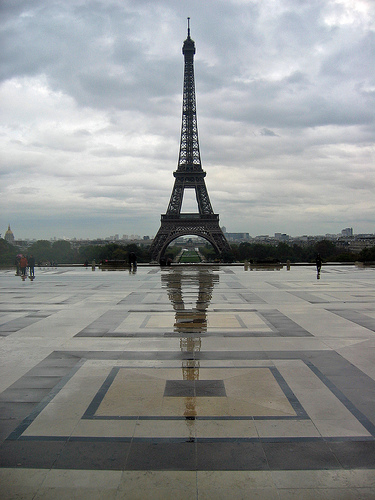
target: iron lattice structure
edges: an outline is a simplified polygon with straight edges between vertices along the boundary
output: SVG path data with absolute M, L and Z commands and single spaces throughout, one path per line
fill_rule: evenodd
M 217 254 L 221 254 L 226 251 L 230 252 L 230 247 L 219 225 L 219 215 L 213 212 L 205 181 L 206 172 L 202 169 L 198 137 L 194 72 L 194 65 L 195 43 L 190 37 L 190 28 L 188 24 L 188 35 L 183 44 L 182 52 L 184 56 L 184 76 L 182 122 L 178 168 L 173 174 L 175 178 L 175 182 L 166 214 L 161 215 L 161 226 L 151 245 L 151 257 L 153 261 L 159 261 L 169 244 L 178 237 L 186 235 L 194 235 L 202 237 L 212 244 Z M 194 189 L 198 207 L 198 213 L 181 213 L 182 202 L 185 189 Z

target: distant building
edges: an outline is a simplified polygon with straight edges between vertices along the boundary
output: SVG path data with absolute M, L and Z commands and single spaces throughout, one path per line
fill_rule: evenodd
M 325 239 L 332 240 L 337 240 L 338 236 L 337 234 L 326 233 L 325 235 Z
M 278 241 L 285 242 L 289 242 L 290 237 L 289 236 L 288 234 L 282 233 L 275 233 L 275 239 Z
M 341 235 L 345 237 L 349 237 L 353 236 L 353 228 L 346 228 L 341 231 Z
M 236 242 L 240 242 L 249 241 L 251 238 L 249 234 L 249 233 L 244 232 L 238 233 L 228 233 L 226 227 L 222 225 L 221 230 L 225 236 L 228 241 Z
M 14 235 L 10 227 L 10 225 L 9 223 L 7 231 L 5 232 L 4 239 L 9 243 L 13 244 L 15 240 L 15 239 Z
M 375 236 L 373 235 L 356 235 L 356 237 L 355 238 L 345 239 L 344 243 L 345 242 L 350 251 L 357 253 L 365 249 L 366 248 L 370 248 L 375 247 Z
M 250 236 L 249 233 L 230 233 L 226 232 L 224 233 L 228 241 L 232 241 L 235 242 L 235 241 L 239 242 L 248 241 L 250 240 Z

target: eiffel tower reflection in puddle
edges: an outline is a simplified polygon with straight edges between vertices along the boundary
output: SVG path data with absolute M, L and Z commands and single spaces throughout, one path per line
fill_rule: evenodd
M 219 275 L 214 273 L 217 268 L 191 268 L 187 267 L 171 269 L 161 276 L 162 286 L 167 288 L 169 298 L 175 311 L 174 332 L 180 336 L 180 348 L 182 352 L 187 354 L 182 362 L 182 373 L 183 379 L 190 390 L 186 398 L 184 415 L 187 421 L 194 421 L 197 415 L 196 402 L 196 383 L 199 379 L 200 363 L 195 354 L 201 350 L 202 336 L 207 330 L 207 310 L 210 304 L 215 283 L 219 283 Z

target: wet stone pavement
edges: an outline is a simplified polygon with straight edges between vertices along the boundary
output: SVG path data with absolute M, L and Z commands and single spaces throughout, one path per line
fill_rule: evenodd
M 326 265 L 317 281 L 314 267 L 303 266 L 271 271 L 229 266 L 138 267 L 137 272 L 63 268 L 36 269 L 36 280 L 22 280 L 11 271 L 0 271 L 0 498 L 6 498 L 205 499 L 216 498 L 305 499 L 375 499 L 375 269 Z

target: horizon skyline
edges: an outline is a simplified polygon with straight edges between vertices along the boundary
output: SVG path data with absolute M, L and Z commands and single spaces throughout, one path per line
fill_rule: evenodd
M 220 217 L 220 225 L 239 233 L 244 226 L 250 234 L 273 234 L 276 230 L 290 235 L 335 234 L 339 228 L 354 227 L 358 234 L 373 234 L 375 219 L 374 105 L 375 79 L 372 69 L 375 39 L 375 3 L 369 0 L 312 0 L 308 2 L 260 0 L 245 1 L 225 0 L 203 3 L 195 0 L 179 3 L 130 0 L 121 4 L 117 0 L 73 2 L 19 0 L 16 4 L 1 3 L 0 140 L 0 228 L 10 225 L 25 238 L 47 239 L 48 235 L 95 238 L 99 232 L 155 235 L 171 195 L 179 148 L 183 79 L 182 43 L 186 36 L 186 19 L 190 17 L 191 36 L 196 45 L 195 70 L 199 140 L 203 171 L 207 172 L 206 183 L 213 209 Z M 184 211 L 196 212 L 196 201 L 187 197 Z
M 109 240 L 130 241 L 140 241 L 145 237 L 151 240 L 153 239 L 155 235 L 138 235 L 134 233 L 115 233 L 114 234 L 105 236 L 93 236 L 95 237 L 76 236 L 70 237 L 65 235 L 61 236 L 54 235 L 52 236 L 40 238 L 34 237 L 15 237 L 15 240 L 20 241 L 36 241 L 40 240 L 55 241 L 61 240 L 68 241 L 75 240 L 79 241 L 92 240 L 92 241 L 99 240 Z M 266 237 L 275 238 L 277 234 L 286 235 L 291 238 L 314 237 L 337 236 L 346 236 L 341 234 L 347 228 L 342 228 L 339 232 L 333 233 L 307 233 L 291 235 L 291 234 L 278 231 L 271 233 L 260 233 L 253 236 L 247 231 L 228 231 L 224 225 L 220 227 L 225 229 L 224 234 L 249 234 L 249 238 L 254 239 L 260 237 Z M 363 235 L 361 234 L 370 235 L 375 235 L 375 231 L 366 233 L 359 232 L 355 232 L 353 227 L 353 236 Z M 185 235 L 181 238 L 199 238 L 195 235 Z M 4 239 L 5 233 L 6 231 L 0 233 L 0 238 Z M 14 233 L 11 225 L 8 225 L 13 234 L 14 236 Z M 128 238 L 123 238 L 124 236 L 128 236 Z M 139 236 L 139 238 L 135 238 L 135 236 Z

